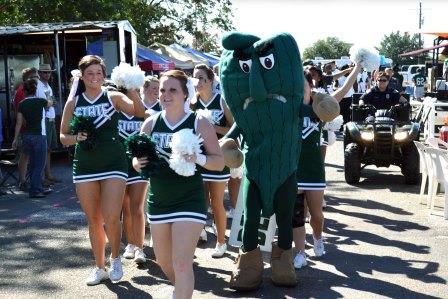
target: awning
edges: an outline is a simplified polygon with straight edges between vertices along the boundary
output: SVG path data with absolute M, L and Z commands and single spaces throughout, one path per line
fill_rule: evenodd
M 168 57 L 170 60 L 174 62 L 176 67 L 184 70 L 193 69 L 195 65 L 202 63 L 207 63 L 207 60 L 192 54 L 191 54 L 184 50 L 178 49 L 165 45 L 159 43 L 155 43 L 149 47 L 158 53 Z
M 164 71 L 174 69 L 175 65 L 171 60 L 166 59 L 156 52 L 139 44 L 137 47 L 137 51 L 138 63 L 142 70 L 147 71 Z
M 214 65 L 219 63 L 219 58 L 213 56 L 209 54 L 201 52 L 191 48 L 187 47 L 183 47 L 177 44 L 171 44 L 170 47 L 181 50 L 186 51 L 189 53 L 206 60 L 208 61 L 208 65 L 211 67 L 215 66 Z
M 399 56 L 403 57 L 404 56 L 415 56 L 438 48 L 447 47 L 448 45 L 448 43 L 444 43 L 444 44 L 439 45 L 427 48 L 425 48 L 409 52 L 407 52 L 399 54 Z

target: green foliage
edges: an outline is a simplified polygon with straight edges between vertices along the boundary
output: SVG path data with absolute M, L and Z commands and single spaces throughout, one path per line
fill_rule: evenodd
M 327 37 L 326 39 L 322 39 L 317 41 L 311 46 L 307 48 L 303 51 L 303 59 L 313 59 L 316 57 L 321 57 L 325 59 L 336 59 L 342 56 L 349 56 L 349 50 L 352 44 L 340 40 L 336 37 Z
M 392 59 L 395 64 L 408 64 L 416 62 L 408 57 L 399 57 L 398 55 L 405 52 L 408 52 L 419 49 L 420 47 L 418 39 L 418 34 L 413 34 L 412 37 L 409 33 L 405 32 L 401 35 L 400 31 L 396 31 L 384 36 L 382 40 L 378 49 L 381 54 Z
M 88 21 L 129 20 L 138 34 L 138 39 L 141 44 L 148 46 L 155 42 L 166 44 L 176 43 L 185 44 L 185 36 L 190 35 L 198 46 L 197 49 L 210 51 L 218 49 L 217 35 L 209 32 L 218 31 L 229 31 L 234 29 L 232 22 L 232 5 L 231 0 L 55 0 L 51 1 L 45 0 L 0 0 L 0 25 L 16 25 L 26 23 L 42 23 Z

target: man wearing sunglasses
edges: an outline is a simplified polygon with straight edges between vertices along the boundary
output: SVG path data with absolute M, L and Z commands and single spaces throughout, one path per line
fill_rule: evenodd
M 369 104 L 373 105 L 377 109 L 389 109 L 393 106 L 399 103 L 407 103 L 407 100 L 396 90 L 388 88 L 390 77 L 384 72 L 379 72 L 377 79 L 377 85 L 369 90 L 360 98 L 359 105 Z

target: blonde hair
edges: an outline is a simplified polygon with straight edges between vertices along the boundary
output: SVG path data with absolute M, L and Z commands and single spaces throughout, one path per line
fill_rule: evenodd
M 144 83 L 143 88 L 147 88 L 151 85 L 149 84 L 153 82 L 155 83 L 159 83 L 159 79 L 153 76 L 152 76 L 149 75 L 144 78 Z

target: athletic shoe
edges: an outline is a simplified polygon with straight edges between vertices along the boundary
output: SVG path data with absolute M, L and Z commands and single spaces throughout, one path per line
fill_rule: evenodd
M 326 253 L 325 250 L 324 246 L 323 237 L 319 238 L 321 239 L 316 239 L 313 237 L 314 242 L 314 246 L 313 249 L 316 257 L 319 257 L 325 254 Z
M 296 269 L 300 269 L 302 267 L 307 265 L 306 254 L 305 252 L 301 251 L 297 253 L 294 259 L 294 266 Z
M 212 256 L 212 258 L 219 258 L 223 257 L 223 256 L 227 250 L 227 246 L 225 242 L 224 244 L 217 243 L 213 253 Z
M 231 207 L 228 212 L 227 210 L 227 218 L 232 219 L 233 219 L 234 211 L 233 207 L 232 209 Z
M 203 228 L 200 235 L 199 240 L 199 241 L 203 242 L 207 242 L 207 233 L 205 229 Z
M 101 268 L 95 267 L 86 280 L 86 284 L 89 286 L 93 286 L 98 284 L 105 280 L 109 279 L 109 274 L 105 271 L 106 270 Z
M 125 249 L 124 254 L 123 252 L 123 257 L 127 259 L 133 259 L 135 255 L 135 253 L 136 247 L 134 245 L 130 244 L 128 244 Z
M 110 258 L 110 263 L 109 276 L 111 280 L 115 282 L 120 280 L 122 278 L 123 274 L 122 265 L 120 256 L 116 257 L 118 258 Z
M 135 248 L 135 255 L 134 262 L 138 263 L 142 263 L 146 262 L 146 257 L 144 253 L 142 248 L 136 247 Z

